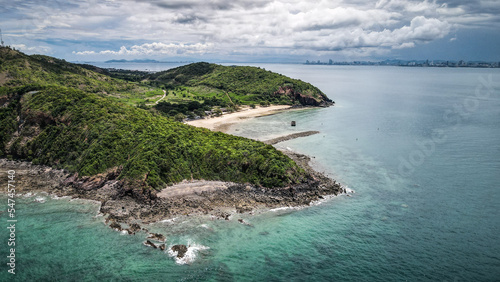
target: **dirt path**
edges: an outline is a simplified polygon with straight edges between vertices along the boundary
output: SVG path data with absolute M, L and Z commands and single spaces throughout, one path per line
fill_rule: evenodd
M 161 98 L 154 103 L 150 104 L 145 104 L 148 106 L 156 105 L 157 104 L 166 97 L 167 94 L 165 90 L 163 90 L 164 94 Z

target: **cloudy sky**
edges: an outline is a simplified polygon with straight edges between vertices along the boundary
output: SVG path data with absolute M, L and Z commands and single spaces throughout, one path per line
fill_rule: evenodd
M 336 60 L 431 59 L 500 61 L 500 0 L 442 0 L 428 1 L 406 0 L 336 0 L 318 1 L 208 0 L 204 1 L 188 0 L 122 0 L 118 1 L 32 0 L 0 0 L 0 25 L 5 43 L 30 54 L 41 53 L 73 61 L 101 61 L 111 59 L 127 59 L 148 58 L 162 60 L 255 61 L 277 61 L 302 62 L 306 60 Z

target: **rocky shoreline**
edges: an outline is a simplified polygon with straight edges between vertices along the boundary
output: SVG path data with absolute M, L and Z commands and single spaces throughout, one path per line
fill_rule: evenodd
M 160 192 L 143 187 L 133 186 L 117 179 L 120 173 L 121 168 L 117 167 L 104 173 L 90 177 L 80 177 L 75 173 L 25 162 L 0 159 L 0 171 L 16 170 L 16 193 L 20 194 L 27 193 L 46 192 L 60 197 L 67 196 L 74 198 L 93 200 L 101 203 L 100 211 L 104 216 L 106 224 L 118 231 L 133 234 L 139 231 L 149 232 L 144 226 L 151 223 L 180 216 L 203 215 L 210 215 L 216 219 L 229 220 L 231 215 L 251 212 L 255 210 L 264 208 L 269 209 L 283 207 L 307 206 L 312 202 L 317 201 L 328 195 L 335 195 L 346 192 L 338 183 L 320 173 L 313 170 L 309 165 L 310 157 L 288 151 L 284 152 L 290 157 L 302 168 L 311 174 L 311 178 L 306 183 L 282 188 L 265 188 L 249 184 L 223 183 L 225 188 L 167 197 L 159 197 Z M 146 245 L 164 250 L 165 246 L 161 241 L 162 235 L 150 233 L 150 238 L 145 241 Z M 0 185 L 6 187 L 7 177 L 1 177 Z M 160 241 L 160 245 L 151 242 L 151 240 Z M 204 185 L 211 181 L 203 181 Z
M 308 164 L 310 160 L 308 156 L 286 151 L 285 153 L 290 157 L 302 168 L 311 174 L 312 178 L 308 182 L 290 187 L 278 188 L 264 188 L 249 184 L 225 183 L 225 189 L 219 189 L 212 191 L 205 191 L 165 198 L 156 196 L 161 192 L 141 187 L 132 187 L 117 179 L 121 168 L 116 168 L 105 173 L 89 177 L 80 177 L 75 173 L 39 165 L 34 165 L 29 162 L 11 161 L 4 159 L 0 159 L 0 170 L 16 170 L 16 193 L 39 192 L 47 192 L 61 197 L 66 196 L 97 201 L 101 203 L 100 212 L 108 216 L 109 220 L 128 224 L 133 222 L 140 221 L 145 224 L 182 215 L 203 214 L 210 214 L 222 218 L 226 218 L 225 211 L 229 209 L 240 214 L 258 208 L 267 208 L 304 206 L 321 199 L 327 195 L 336 195 L 343 192 L 342 187 L 333 180 L 314 170 Z M 0 185 L 6 184 L 7 178 L 0 178 Z

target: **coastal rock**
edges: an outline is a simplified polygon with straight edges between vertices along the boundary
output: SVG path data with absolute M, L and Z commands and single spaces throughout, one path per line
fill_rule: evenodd
M 143 243 L 145 246 L 149 246 L 155 248 L 155 249 L 158 248 L 155 244 L 148 240 L 147 240 Z
M 132 223 L 131 225 L 130 223 L 129 230 L 133 232 L 134 232 L 134 233 L 139 231 L 141 230 L 141 226 L 140 225 L 136 223 Z
M 298 101 L 301 105 L 306 106 L 328 107 L 335 103 L 326 96 L 321 92 L 320 97 L 316 98 L 312 97 L 313 96 L 303 94 L 298 91 L 296 91 L 293 87 L 289 86 L 281 86 L 278 90 L 273 93 L 274 96 L 278 96 L 285 95 L 289 97 L 294 101 Z
M 188 249 L 185 245 L 175 245 L 171 247 L 171 249 L 173 252 L 177 252 L 177 258 L 183 258 L 186 253 Z
M 229 220 L 230 218 L 230 214 L 226 213 L 225 214 L 224 212 L 223 217 L 225 220 Z
M 157 233 L 150 233 L 148 237 L 147 238 L 147 239 L 151 239 L 162 242 L 165 242 L 166 239 L 164 235 Z
M 165 244 L 161 244 L 159 247 L 160 250 L 164 251 L 166 249 L 166 245 Z
M 243 213 L 252 211 L 253 210 L 252 207 L 245 204 L 237 204 L 235 207 L 237 212 L 239 213 Z
M 122 231 L 122 228 L 120 224 L 116 222 L 112 222 L 109 226 L 109 227 L 118 231 Z
M 109 214 L 111 218 L 117 221 L 124 222 L 132 216 L 134 215 L 134 211 L 138 210 L 143 207 L 133 198 L 128 196 L 122 198 L 119 200 L 109 200 L 103 203 L 100 210 L 104 214 Z

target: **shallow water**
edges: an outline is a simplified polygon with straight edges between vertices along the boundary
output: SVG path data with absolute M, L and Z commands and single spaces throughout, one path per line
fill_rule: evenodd
M 242 217 L 250 226 L 239 224 L 234 216 L 230 222 L 203 218 L 183 217 L 149 226 L 150 230 L 167 234 L 167 245 L 191 244 L 191 261 L 185 264 L 172 258 L 168 253 L 142 246 L 146 234 L 123 235 L 104 226 L 102 217 L 96 216 L 98 208 L 95 204 L 41 195 L 19 198 L 17 240 L 16 280 L 96 280 L 227 281 L 293 281 L 440 280 L 457 281 L 498 280 L 500 276 L 500 195 L 498 188 L 500 181 L 500 69 L 461 69 L 279 65 L 260 65 L 265 68 L 313 83 L 337 102 L 335 107 L 294 111 L 253 119 L 232 128 L 234 134 L 266 140 L 280 135 L 309 130 L 320 130 L 320 134 L 278 143 L 277 147 L 288 148 L 312 156 L 314 166 L 356 191 L 351 197 L 341 196 L 310 207 L 298 209 L 281 209 Z M 6 264 L 1 265 L 0 279 L 10 278 Z M 475 91 L 483 84 L 481 77 L 492 90 L 490 94 L 482 88 L 478 96 Z M 9 233 L 0 231 L 0 242 L 5 242 Z M 5 243 L 0 248 L 2 256 L 8 252 Z M 45 202 L 35 202 L 36 197 L 45 197 Z M 6 213 L 1 213 L 1 221 L 6 224 Z M 298 121 L 295 128 L 290 127 L 290 120 Z

